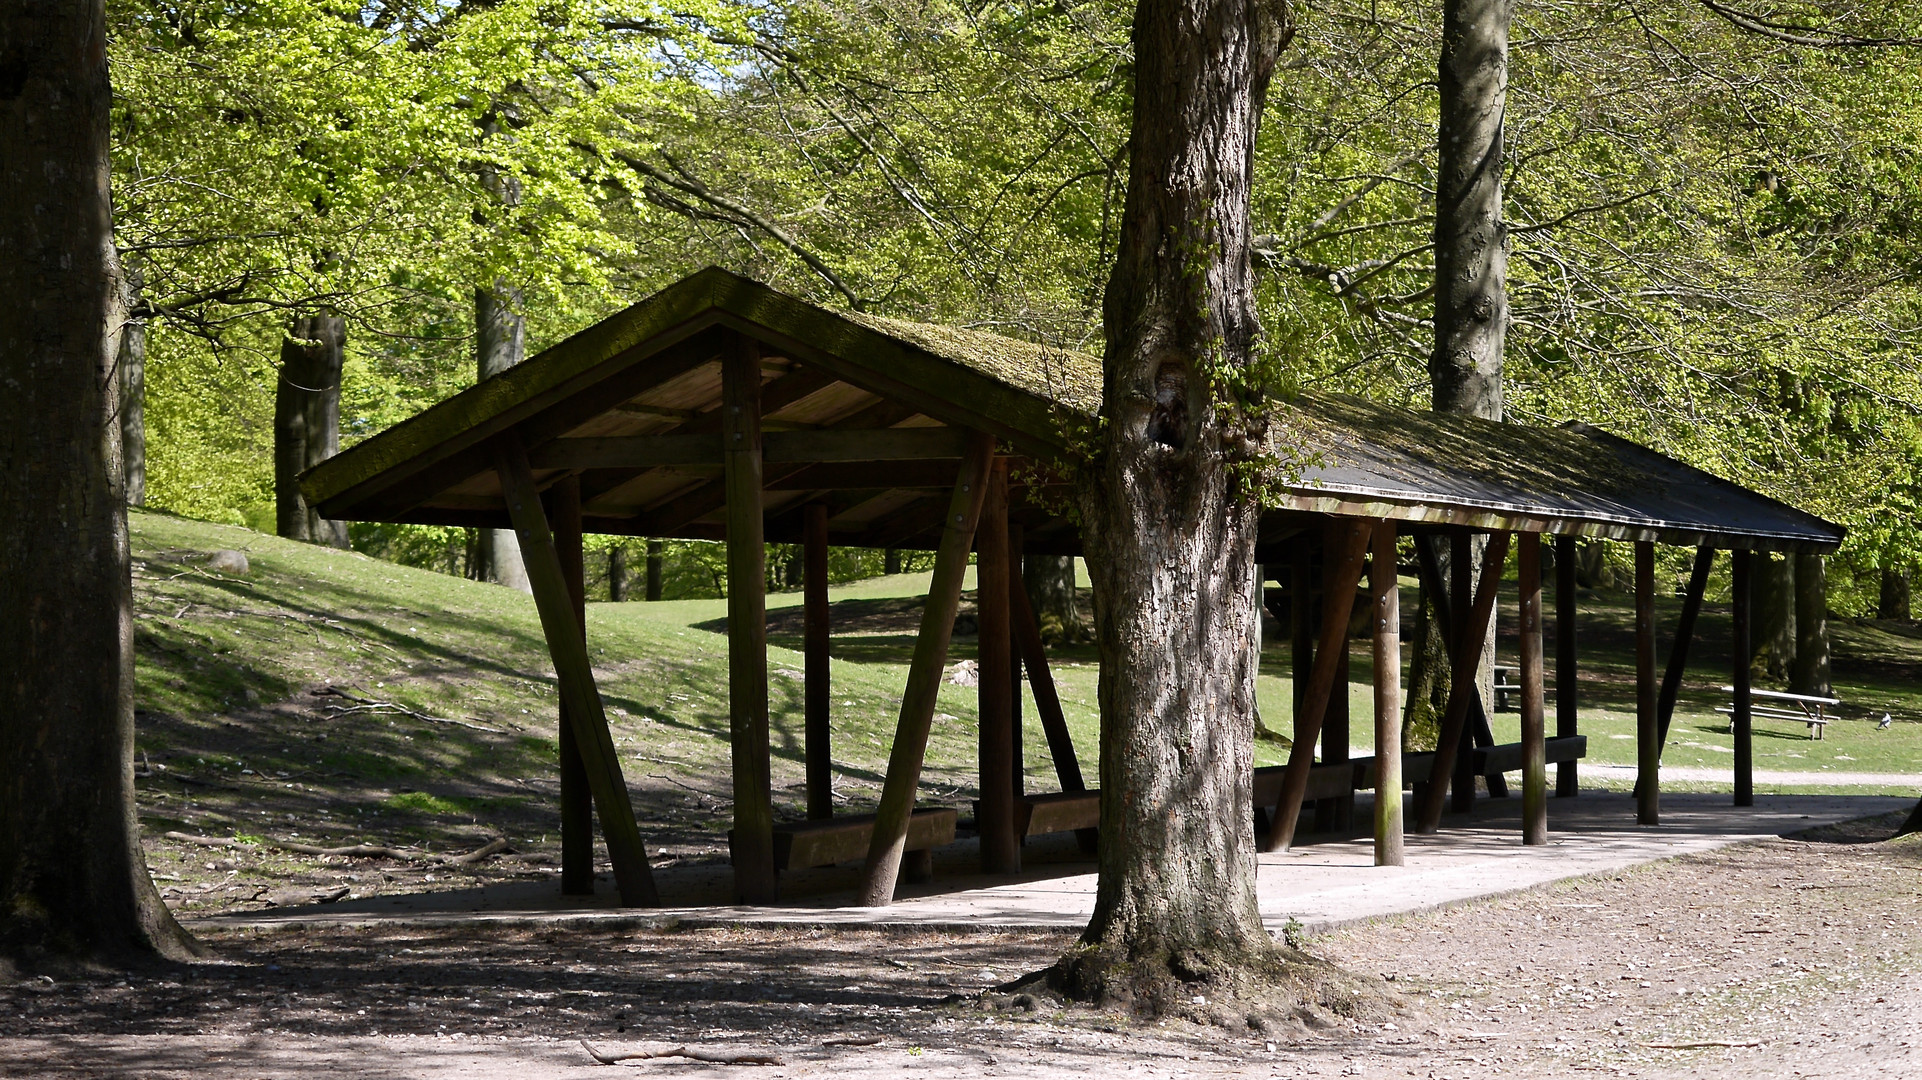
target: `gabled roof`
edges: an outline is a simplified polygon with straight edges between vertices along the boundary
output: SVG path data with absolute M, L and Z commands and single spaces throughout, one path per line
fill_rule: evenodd
M 305 474 L 302 488 L 324 516 L 343 519 L 481 525 L 506 523 L 484 443 L 510 427 L 519 433 L 541 480 L 579 473 L 588 530 L 641 535 L 719 537 L 719 356 L 740 337 L 759 343 L 770 539 L 786 539 L 802 502 L 827 501 L 833 543 L 912 547 L 933 542 L 966 428 L 991 432 L 1014 457 L 1025 484 L 1015 495 L 1032 550 L 1076 551 L 1080 539 L 1040 490 L 1060 481 L 1073 437 L 1099 409 L 1102 370 L 1095 357 L 976 331 L 829 310 L 711 267 L 690 276 L 532 358 L 354 446 Z M 1301 512 L 1389 517 L 1412 522 L 1769 549 L 1834 550 L 1842 528 L 1585 425 L 1546 430 L 1402 409 L 1343 396 L 1306 394 L 1284 406 L 1278 434 L 1302 442 L 1307 467 L 1273 507 L 1268 540 L 1301 527 Z

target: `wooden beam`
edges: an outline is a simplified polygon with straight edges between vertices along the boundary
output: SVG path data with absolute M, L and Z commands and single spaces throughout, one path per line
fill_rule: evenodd
M 1397 526 L 1393 520 L 1384 520 L 1376 524 L 1372 536 L 1369 578 L 1372 607 L 1372 644 L 1375 733 L 1374 741 L 1377 776 L 1374 817 L 1375 863 L 1380 866 L 1404 865 L 1404 826 L 1402 800 L 1401 677 L 1399 589 L 1397 569 Z
M 1745 549 L 1737 549 L 1731 552 L 1733 685 L 1731 728 L 1734 744 L 1734 806 L 1753 806 L 1752 661 L 1753 553 Z
M 567 895 L 592 895 L 594 891 L 594 849 L 592 795 L 565 701 L 560 704 L 558 743 L 560 791 L 562 894 Z M 556 550 L 576 625 L 585 641 L 584 555 L 578 480 L 568 476 L 550 488 L 547 497 Z
M 1563 738 L 1579 734 L 1576 634 L 1577 630 L 1576 541 L 1574 537 L 1562 536 L 1556 539 L 1556 664 L 1555 675 L 1557 724 L 1556 736 Z M 1579 792 L 1577 762 L 1571 761 L 1557 764 L 1556 793 L 1559 798 L 1575 797 Z
M 1508 533 L 1490 534 L 1483 558 L 1481 579 L 1467 619 L 1458 626 L 1451 652 L 1451 675 L 1450 688 L 1431 773 L 1431 780 L 1417 809 L 1416 832 L 1431 833 L 1438 831 L 1447 793 L 1443 781 L 1453 773 L 1470 710 L 1470 699 L 1479 695 L 1476 679 L 1483 634 L 1493 614 L 1500 578 L 1510 540 Z
M 1540 568 L 1541 534 L 1530 532 L 1520 534 L 1518 555 L 1519 615 L 1519 676 L 1521 683 L 1521 738 L 1523 757 L 1523 843 L 1530 846 L 1547 844 L 1547 772 L 1546 767 L 1542 589 Z
M 624 906 L 658 906 L 659 900 L 582 636 L 575 621 L 560 563 L 519 436 L 510 429 L 495 438 L 490 445 L 515 527 L 543 630 L 556 668 L 560 691 L 575 736 Z
M 833 817 L 832 793 L 830 648 L 831 628 L 828 586 L 829 564 L 828 522 L 829 508 L 818 501 L 804 507 L 803 573 L 804 609 L 803 615 L 805 768 L 808 819 L 825 819 Z
M 1350 761 L 1351 723 L 1350 691 L 1351 685 L 1351 655 L 1348 647 L 1347 628 L 1352 619 L 1357 583 L 1349 583 L 1348 605 L 1344 610 L 1343 631 L 1337 649 L 1335 680 L 1323 721 L 1320 738 L 1320 763 L 1328 764 Z M 1351 792 L 1335 799 L 1317 799 L 1317 829 L 1346 830 L 1352 823 L 1353 796 Z M 1339 584 L 1330 577 L 1336 571 L 1335 560 L 1324 558 L 1324 590 L 1332 590 Z
M 597 469 L 644 469 L 665 466 L 722 466 L 722 437 L 717 433 L 710 434 L 564 438 L 552 440 L 530 451 L 530 463 L 536 468 Z
M 1333 573 L 1327 575 L 1320 632 L 1302 713 L 1295 724 L 1296 738 L 1290 753 L 1280 793 L 1262 849 L 1268 852 L 1291 847 L 1314 760 L 1314 743 L 1334 689 L 1357 586 L 1373 530 L 1372 523 L 1364 519 L 1334 519 L 1327 525 L 1324 558 L 1337 564 Z
M 1025 589 L 1017 581 L 1010 590 L 1011 618 L 1015 641 L 1028 675 L 1060 788 L 1064 792 L 1085 792 L 1086 787 L 1047 658 L 1037 619 Z
M 997 458 L 988 476 L 987 489 L 976 535 L 978 650 L 977 663 L 979 808 L 977 814 L 982 873 L 994 874 L 1017 873 L 1020 869 L 1020 839 L 1015 828 L 1013 730 L 1009 603 L 1010 564 L 1008 547 L 1006 459 Z
M 1659 825 L 1659 777 L 1660 747 L 1657 717 L 1657 688 L 1655 680 L 1654 575 L 1654 547 L 1651 541 L 1637 541 L 1635 547 L 1635 636 L 1637 691 L 1637 822 L 1642 825 Z
M 733 869 L 737 898 L 744 903 L 773 903 L 777 897 L 772 827 L 766 640 L 764 519 L 760 419 L 762 390 L 759 346 L 751 339 L 740 335 L 724 357 L 721 420 L 725 459 L 725 485 L 730 739 L 735 821 L 731 835 Z
M 965 450 L 966 433 L 955 428 L 936 428 L 848 430 L 834 429 L 764 433 L 763 460 L 769 464 L 957 460 Z M 530 463 L 536 468 L 599 469 L 645 469 L 666 466 L 722 466 L 722 442 L 719 433 L 561 438 L 530 451 Z
M 1025 766 L 1023 699 L 1023 667 L 1020 647 L 1014 635 L 1014 595 L 1025 592 L 1024 556 L 1025 546 L 1025 531 L 1020 523 L 1011 517 L 1008 526 L 1009 574 L 1007 605 L 1009 617 L 1009 629 L 1007 645 L 1009 656 L 1008 678 L 1011 708 L 1011 729 L 1014 769 L 1011 779 L 1013 796 L 1018 800 L 1025 796 Z
M 907 834 L 968 557 L 983 504 L 994 447 L 993 436 L 980 432 L 969 450 L 953 489 L 903 696 L 897 727 L 857 901 L 860 906 L 884 906 L 891 902 L 901 867 Z

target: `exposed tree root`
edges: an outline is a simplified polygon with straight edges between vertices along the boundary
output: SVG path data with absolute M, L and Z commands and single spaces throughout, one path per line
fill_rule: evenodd
M 1408 1014 L 1407 1004 L 1382 981 L 1352 973 L 1291 947 L 1276 942 L 1272 947 L 1241 953 L 1174 950 L 1130 956 L 1117 946 L 1081 945 L 1048 968 L 996 989 L 981 1000 L 986 1007 L 1038 1010 L 1042 998 L 1060 1006 L 1077 1005 L 1149 1019 L 1172 1018 L 1222 1027 L 1268 1031 L 1294 1026 L 1317 1031 L 1353 1021 L 1377 1020 Z
M 474 851 L 460 855 L 433 853 L 410 849 L 361 844 L 333 847 L 327 847 L 268 839 L 264 841 L 266 846 L 294 853 L 309 855 L 362 858 L 387 858 L 393 860 L 455 865 L 472 865 L 511 850 L 507 839 L 498 837 Z M 256 845 L 229 838 L 201 836 L 172 831 L 163 834 L 166 838 L 199 846 L 232 849 L 246 849 Z
M 707 1063 L 728 1065 L 779 1066 L 785 1063 L 778 1056 L 761 1053 L 726 1053 L 706 1051 L 683 1045 L 667 1048 L 607 1053 L 598 1050 L 582 1037 L 579 1042 L 587 1053 L 602 1065 L 612 1065 L 625 1061 L 677 1057 Z

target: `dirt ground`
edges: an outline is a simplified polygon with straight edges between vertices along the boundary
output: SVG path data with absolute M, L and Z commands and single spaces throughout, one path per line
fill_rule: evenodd
M 704 1053 L 775 1056 L 782 1065 L 754 1067 L 665 1058 L 624 1061 L 619 1067 L 675 1076 L 1058 1076 L 1413 1077 L 1430 1080 L 1593 1073 L 1633 1077 L 1922 1077 L 1922 842 L 1886 842 L 1894 817 L 1674 860 L 1430 914 L 1376 921 L 1309 940 L 1309 951 L 1384 981 L 1406 1010 L 1393 1024 L 1358 1024 L 1320 1017 L 1262 1030 L 1130 1023 L 1092 1014 L 982 1005 L 980 991 L 1050 962 L 1071 940 L 1065 935 L 737 929 L 630 933 L 357 931 L 206 934 L 219 963 L 63 982 L 42 978 L 0 987 L 0 1076 L 260 1078 L 308 1074 L 532 1079 L 599 1069 L 579 1040 L 606 1054 L 685 1046 Z

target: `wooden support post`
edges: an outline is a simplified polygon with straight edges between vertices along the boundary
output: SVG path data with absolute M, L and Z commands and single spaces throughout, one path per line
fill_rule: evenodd
M 1654 613 L 1654 547 L 1651 541 L 1637 541 L 1635 549 L 1635 635 L 1637 687 L 1637 818 L 1639 825 L 1659 824 L 1659 768 L 1660 750 L 1657 708 Z
M 1520 535 L 1518 555 L 1519 611 L 1519 676 L 1521 684 L 1521 738 L 1523 758 L 1523 841 L 1526 846 L 1547 844 L 1547 777 L 1545 747 L 1545 707 L 1540 533 L 1528 532 Z
M 1731 728 L 1734 744 L 1734 806 L 1753 806 L 1752 669 L 1752 613 L 1753 609 L 1752 552 L 1743 548 L 1732 551 L 1731 562 L 1732 606 L 1733 694 Z
M 1311 672 L 1314 666 L 1315 634 L 1314 609 L 1312 605 L 1313 583 L 1312 569 L 1313 555 L 1313 538 L 1305 534 L 1296 539 L 1292 546 L 1289 569 L 1291 668 L 1292 737 L 1297 744 L 1302 740 L 1305 727 L 1305 709 Z
M 1556 661 L 1555 678 L 1557 718 L 1556 735 L 1563 738 L 1579 735 L 1576 635 L 1577 611 L 1576 560 L 1576 541 L 1573 536 L 1556 537 Z M 1574 797 L 1579 793 L 1577 762 L 1569 761 L 1557 765 L 1556 793 L 1558 797 Z
M 1349 602 L 1342 610 L 1343 633 L 1337 646 L 1335 683 L 1321 727 L 1320 740 L 1320 762 L 1324 764 L 1350 761 L 1351 723 L 1350 695 L 1351 683 L 1351 658 L 1346 628 L 1352 617 L 1355 584 L 1351 584 Z M 1353 792 L 1343 797 L 1316 800 L 1315 831 L 1344 831 L 1352 825 Z M 1323 586 L 1325 594 L 1332 594 L 1337 583 L 1332 580 L 1336 559 L 1323 558 Z
M 722 391 L 723 482 L 725 490 L 730 738 L 735 820 L 730 836 L 736 896 L 743 903 L 774 903 L 778 893 L 773 850 L 766 641 L 764 519 L 760 413 L 761 371 L 758 343 L 737 335 L 723 358 Z
M 828 507 L 816 501 L 803 509 L 804 671 L 804 741 L 807 817 L 813 821 L 833 817 L 831 735 L 831 681 L 830 658 L 831 625 L 828 586 Z
M 1014 822 L 1014 755 L 1013 738 L 1010 617 L 1010 567 L 1007 522 L 1007 459 L 997 457 L 989 473 L 983 507 L 975 536 L 977 578 L 978 650 L 977 662 L 979 805 L 976 824 L 979 832 L 982 873 L 994 874 L 1017 873 L 1020 868 L 1020 840 Z
M 1451 651 L 1451 674 L 1450 689 L 1439 734 L 1431 781 L 1417 808 L 1416 832 L 1432 833 L 1438 830 L 1447 795 L 1442 780 L 1454 771 L 1468 720 L 1471 699 L 1479 694 L 1476 678 L 1482 639 L 1493 613 L 1503 564 L 1510 541 L 1508 532 L 1491 533 L 1484 554 L 1481 582 L 1474 595 L 1467 620 L 1459 623 Z
M 1435 610 L 1435 623 L 1441 633 L 1445 649 L 1452 662 L 1457 628 L 1456 608 L 1451 598 L 1451 589 L 1458 588 L 1464 597 L 1469 593 L 1467 571 L 1454 571 L 1456 580 L 1444 587 L 1439 560 L 1431 535 L 1417 535 L 1415 539 L 1418 572 Z M 1469 702 L 1469 730 L 1472 740 L 1464 740 L 1464 747 L 1494 745 L 1493 733 L 1478 691 Z M 1492 797 L 1507 797 L 1505 782 L 1500 772 L 1485 776 Z M 1464 810 L 1473 806 L 1471 797 L 1468 803 L 1457 807 Z M 1466 763 L 1458 760 L 1457 769 L 1466 768 Z M 1464 567 L 1468 563 L 1465 557 L 1459 561 Z
M 1715 557 L 1714 549 L 1702 546 L 1698 551 L 1693 567 L 1658 700 L 1658 751 L 1664 748 L 1685 671 L 1692 638 Z
M 1020 647 L 1014 629 L 1015 593 L 1025 593 L 1024 556 L 1024 533 L 1020 524 L 1011 520 L 1008 527 L 1009 565 L 1009 592 L 1008 597 L 1009 631 L 1008 638 L 1011 715 L 1010 720 L 1014 766 L 1012 778 L 1012 791 L 1016 799 L 1024 798 L 1026 765 L 1024 742 L 1023 666 Z
M 994 449 L 993 436 L 976 432 L 965 457 L 946 513 L 923 616 L 912 657 L 883 789 L 857 899 L 859 906 L 877 907 L 891 903 L 902 864 L 903 853 L 970 548 L 983 503 Z
M 1400 622 L 1395 521 L 1383 520 L 1374 527 L 1369 574 L 1372 609 L 1372 643 L 1376 772 L 1374 828 L 1376 866 L 1399 866 L 1404 864 L 1404 827 L 1402 801 L 1401 739 Z
M 1064 792 L 1085 791 L 1086 787 L 1047 659 L 1037 620 L 1025 590 L 1017 585 L 1010 593 L 1013 635 L 1026 669 L 1060 788 Z
M 488 444 L 522 553 L 545 637 L 555 664 L 560 690 L 614 870 L 618 890 L 623 906 L 658 906 L 659 900 L 587 653 L 584 636 L 580 633 L 555 547 L 519 434 L 510 428 Z
M 1291 847 L 1313 764 L 1314 746 L 1335 685 L 1356 590 L 1373 531 L 1373 522 L 1357 519 L 1332 519 L 1325 530 L 1324 557 L 1338 565 L 1335 572 L 1327 577 L 1329 588 L 1324 598 L 1320 632 L 1302 711 L 1295 719 L 1296 738 L 1291 749 L 1279 797 L 1262 850 L 1271 851 Z
M 1471 670 L 1471 685 L 1474 689 L 1469 714 L 1470 723 L 1461 730 L 1456 740 L 1457 752 L 1453 769 L 1447 772 L 1436 772 L 1435 777 L 1447 776 L 1450 787 L 1451 809 L 1458 814 L 1472 811 L 1475 795 L 1472 766 L 1476 712 L 1482 701 L 1480 690 L 1481 637 L 1466 625 L 1471 616 L 1473 590 L 1472 561 L 1472 534 L 1459 530 L 1451 539 L 1450 571 L 1451 575 L 1452 632 L 1457 639 L 1457 647 L 1450 647 L 1451 669 L 1465 655 Z M 1461 639 L 1476 638 L 1471 642 Z
M 594 891 L 594 848 L 592 795 L 566 704 L 560 703 L 558 740 L 560 783 L 562 894 L 567 895 L 592 895 Z M 584 552 L 579 478 L 571 475 L 555 483 L 548 492 L 549 513 L 557 555 L 577 628 L 585 641 Z

